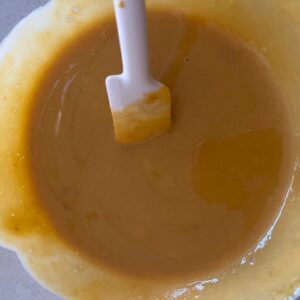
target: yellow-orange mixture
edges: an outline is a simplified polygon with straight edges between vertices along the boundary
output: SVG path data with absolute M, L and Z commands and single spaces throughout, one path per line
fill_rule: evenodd
M 121 72 L 120 54 L 115 26 L 113 22 L 97 27 L 77 41 L 77 45 L 70 45 L 55 62 L 36 93 L 37 104 L 32 122 L 31 144 L 32 162 L 32 173 L 39 199 L 43 204 L 56 229 L 71 246 L 105 268 L 132 275 L 153 276 L 187 276 L 191 274 L 204 274 L 222 267 L 241 256 L 257 243 L 270 225 L 285 196 L 291 179 L 292 163 L 290 132 L 284 96 L 265 61 L 252 49 L 214 26 L 173 14 L 151 13 L 149 21 L 151 64 L 154 77 L 170 88 L 172 95 L 172 129 L 165 134 L 141 144 L 130 146 L 121 146 L 115 142 L 112 121 L 104 83 L 107 75 Z

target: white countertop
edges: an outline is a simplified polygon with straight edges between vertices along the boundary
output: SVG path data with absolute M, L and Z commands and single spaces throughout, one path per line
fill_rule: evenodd
M 61 299 L 53 295 L 42 287 L 31 278 L 24 269 L 13 252 L 8 251 L 0 247 L 0 300 L 57 300 Z M 0 40 L 2 40 L 17 22 L 37 7 L 47 2 L 47 0 L 0 0 Z

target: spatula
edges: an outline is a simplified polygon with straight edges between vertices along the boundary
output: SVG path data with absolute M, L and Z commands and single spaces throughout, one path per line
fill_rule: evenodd
M 115 132 L 115 137 L 117 142 L 127 144 L 140 142 L 155 136 L 168 130 L 171 124 L 171 98 L 169 89 L 158 81 L 154 80 L 150 72 L 149 65 L 147 34 L 146 23 L 146 13 L 145 0 L 114 0 L 114 5 L 122 57 L 123 69 L 123 73 L 119 75 L 115 75 L 107 77 L 106 84 L 113 120 Z

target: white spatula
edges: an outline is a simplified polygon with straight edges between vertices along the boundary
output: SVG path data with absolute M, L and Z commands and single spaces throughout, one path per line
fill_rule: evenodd
M 145 0 L 114 0 L 114 4 L 118 30 L 123 64 L 123 74 L 110 76 L 106 80 L 107 90 L 114 123 L 115 133 L 116 140 L 121 143 L 134 143 L 148 139 L 169 129 L 171 122 L 171 102 L 169 89 L 160 83 L 154 80 L 150 73 L 149 64 L 146 22 L 146 15 Z

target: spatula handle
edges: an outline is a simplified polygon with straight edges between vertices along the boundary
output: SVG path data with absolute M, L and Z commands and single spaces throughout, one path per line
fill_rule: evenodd
M 145 0 L 114 0 L 115 13 L 116 17 L 122 58 L 124 79 L 128 80 L 131 82 L 137 80 L 146 80 L 150 77 L 149 67 L 148 40 L 147 36 L 146 15 L 146 11 Z

